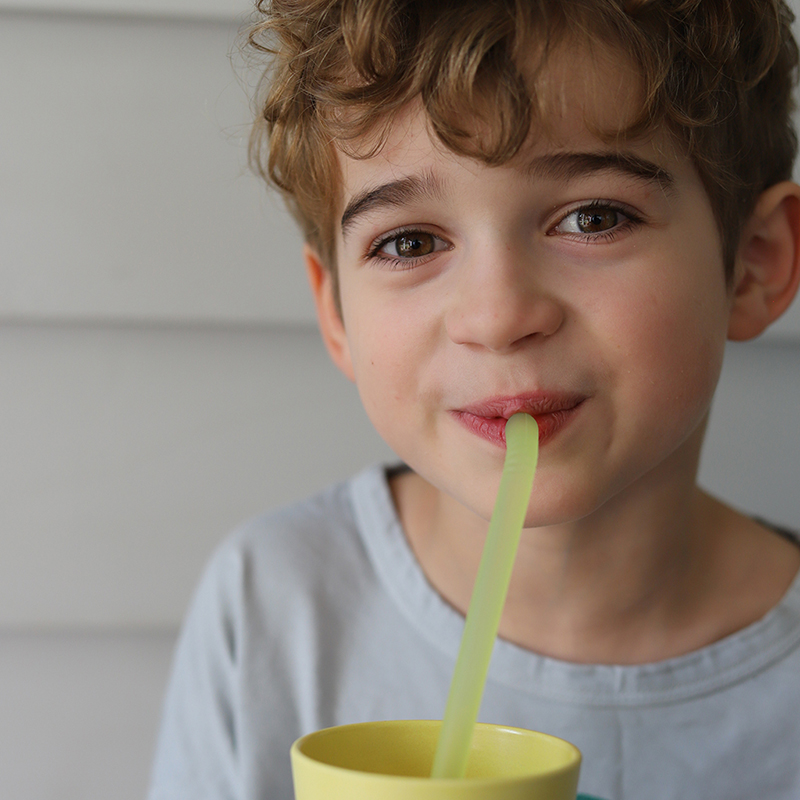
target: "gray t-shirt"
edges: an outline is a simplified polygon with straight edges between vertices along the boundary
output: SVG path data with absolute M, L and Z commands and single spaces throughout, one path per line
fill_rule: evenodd
M 319 728 L 358 721 L 399 718 L 442 718 L 464 621 L 428 584 L 405 539 L 393 505 L 383 467 L 374 467 L 306 502 L 251 521 L 228 539 L 215 554 L 199 586 L 179 640 L 155 761 L 150 800 L 289 800 L 293 797 L 288 752 L 294 738 Z M 573 742 L 584 753 L 579 792 L 607 800 L 798 800 L 800 796 L 800 577 L 775 609 L 754 625 L 698 651 L 659 663 L 634 666 L 577 665 L 539 656 L 501 639 L 496 644 L 480 716 L 483 721 L 545 731 Z

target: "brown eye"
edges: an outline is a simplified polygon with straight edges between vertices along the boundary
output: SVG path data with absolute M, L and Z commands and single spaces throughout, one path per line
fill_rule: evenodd
M 586 203 L 567 214 L 552 228 L 547 231 L 547 235 L 566 236 L 573 240 L 588 243 L 604 243 L 613 241 L 619 235 L 633 231 L 646 223 L 642 218 L 624 208 L 620 208 L 612 201 L 599 200 Z
M 577 212 L 576 224 L 579 230 L 584 233 L 599 233 L 613 229 L 619 222 L 619 215 L 616 210 L 608 208 L 609 209 L 588 209 Z
M 450 243 L 435 234 L 422 230 L 409 229 L 387 234 L 385 238 L 375 244 L 369 253 L 369 257 L 379 261 L 388 262 L 394 267 L 401 265 L 405 268 L 414 268 L 428 262 L 428 256 L 432 258 L 442 251 L 451 249 Z
M 422 232 L 412 232 L 399 235 L 388 246 L 396 251 L 397 256 L 411 258 L 424 256 L 434 252 L 436 249 L 436 240 L 434 236 L 430 234 Z

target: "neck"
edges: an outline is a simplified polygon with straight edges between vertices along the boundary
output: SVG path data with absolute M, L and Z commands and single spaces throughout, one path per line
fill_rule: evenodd
M 572 662 L 631 664 L 657 661 L 698 649 L 758 619 L 778 601 L 800 567 L 800 552 L 696 488 L 692 480 L 643 482 L 591 515 L 572 523 L 524 530 L 500 627 L 500 636 L 537 653 Z M 458 612 L 466 613 L 483 546 L 488 523 L 412 473 L 396 485 L 395 498 L 412 548 L 431 583 Z

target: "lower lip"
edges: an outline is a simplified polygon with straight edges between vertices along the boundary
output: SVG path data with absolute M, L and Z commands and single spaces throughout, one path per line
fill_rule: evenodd
M 462 411 L 453 411 L 453 415 L 456 420 L 469 431 L 498 446 L 505 448 L 505 427 L 508 419 L 502 417 L 485 417 Z M 539 429 L 539 447 L 543 446 L 552 439 L 572 421 L 582 403 L 573 407 L 549 413 L 534 415 Z

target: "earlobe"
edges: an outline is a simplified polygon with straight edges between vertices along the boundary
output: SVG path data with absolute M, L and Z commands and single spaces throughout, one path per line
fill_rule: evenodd
M 736 259 L 728 339 L 740 341 L 749 340 L 759 335 L 787 309 L 797 292 L 800 281 L 800 186 L 788 181 L 772 186 L 760 196 L 755 208 L 744 229 Z
M 333 362 L 350 380 L 354 382 L 354 375 L 348 342 L 336 295 L 337 290 L 330 270 L 323 263 L 315 251 L 307 243 L 302 250 L 308 279 L 315 305 L 318 323 L 323 341 Z

